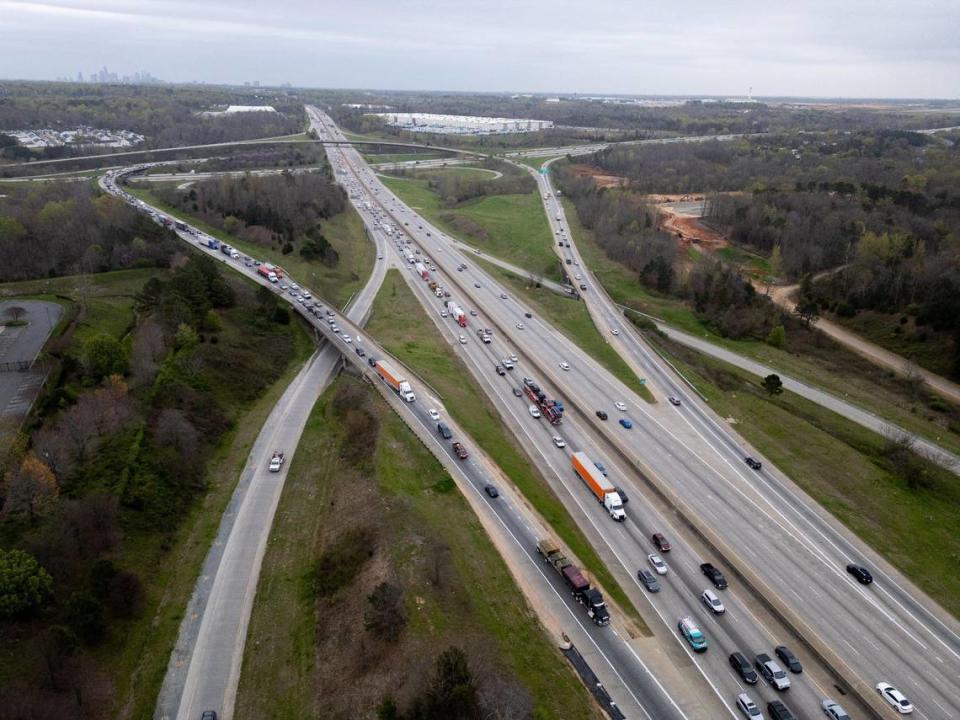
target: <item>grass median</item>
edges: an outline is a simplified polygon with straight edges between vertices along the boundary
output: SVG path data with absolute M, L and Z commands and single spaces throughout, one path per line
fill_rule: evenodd
M 549 525 L 563 540 L 604 587 L 612 599 L 625 610 L 645 633 L 649 631 L 623 591 L 582 534 L 560 500 L 511 436 L 505 431 L 503 421 L 471 376 L 466 367 L 426 318 L 420 305 L 396 270 L 390 270 L 376 299 L 367 330 L 384 347 L 429 383 L 443 398 L 446 409 L 506 474 Z

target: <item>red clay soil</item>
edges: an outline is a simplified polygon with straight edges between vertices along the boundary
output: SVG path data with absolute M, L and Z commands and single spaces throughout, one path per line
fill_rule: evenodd
M 602 188 L 611 187 L 627 187 L 630 181 L 625 177 L 607 174 L 602 168 L 585 164 L 571 164 L 569 168 L 579 176 L 592 178 L 597 186 Z
M 677 236 L 679 244 L 685 248 L 692 245 L 709 250 L 715 250 L 725 247 L 729 244 L 725 236 L 721 233 L 705 225 L 697 218 L 675 214 L 668 208 L 660 208 L 658 215 L 660 228 Z

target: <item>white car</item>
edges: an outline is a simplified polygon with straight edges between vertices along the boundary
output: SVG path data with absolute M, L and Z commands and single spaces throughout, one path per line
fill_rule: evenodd
M 439 421 L 440 417 L 440 416 L 437 410 L 430 408 L 432 409 L 428 409 L 428 413 L 432 420 L 437 421 Z
M 837 703 L 831 699 L 825 699 L 821 701 L 821 707 L 825 715 L 832 720 L 851 720 L 850 715 Z
M 876 686 L 876 692 L 900 714 L 912 714 L 915 709 L 908 699 L 894 687 L 888 683 L 884 682 L 879 682 Z
M 725 613 L 725 607 L 717 595 L 710 590 L 706 590 L 702 593 L 701 598 L 702 602 L 715 614 L 719 615 Z
M 523 323 L 519 322 L 516 323 L 516 328 L 520 330 L 524 329 L 524 327 Z
M 659 555 L 655 554 L 651 554 L 647 556 L 650 564 L 659 575 L 666 575 L 668 572 L 668 567 Z
M 460 344 L 467 344 L 467 339 L 464 335 L 460 334 L 458 338 Z
M 538 419 L 541 417 L 540 411 L 536 405 L 531 405 L 527 408 L 531 416 Z
M 736 703 L 737 707 L 743 715 L 751 720 L 763 720 L 763 715 L 759 708 L 750 696 L 746 693 L 742 693 L 737 696 Z
M 613 328 L 612 327 L 611 332 L 614 336 L 618 336 L 620 333 L 619 329 L 615 328 Z
M 565 371 L 569 371 L 570 370 L 570 366 L 568 363 L 564 362 L 559 362 L 559 367 Z
M 553 436 L 552 439 L 554 445 L 558 448 L 565 448 L 566 444 L 562 437 L 558 436 Z
M 620 411 L 626 411 L 626 405 L 622 402 L 618 401 L 614 403 L 616 408 Z
M 343 341 L 347 344 L 351 344 L 352 342 L 352 338 L 348 335 L 344 334 L 342 337 Z

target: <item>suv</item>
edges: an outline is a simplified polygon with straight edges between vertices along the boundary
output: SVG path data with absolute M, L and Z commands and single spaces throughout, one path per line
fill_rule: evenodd
M 744 655 L 737 650 L 729 656 L 729 661 L 731 666 L 744 682 L 755 685 L 758 681 L 758 676 Z
M 661 552 L 668 552 L 671 550 L 671 546 L 669 542 L 662 533 L 654 533 L 652 536 L 652 541 L 656 548 Z
M 751 720 L 763 720 L 763 716 L 759 708 L 750 696 L 746 693 L 742 693 L 737 696 L 736 705 L 743 715 Z
M 821 701 L 821 707 L 825 715 L 832 720 L 852 720 L 846 712 L 840 705 L 831 699 L 825 699 Z
M 452 434 L 448 426 L 441 422 L 437 424 L 437 430 L 440 435 L 444 439 L 452 439 Z
M 757 669 L 764 679 L 779 691 L 783 691 L 789 689 L 791 683 L 784 670 L 766 654 L 762 653 L 757 655 L 755 664 Z
M 705 590 L 701 595 L 701 599 L 704 604 L 709 609 L 716 615 L 723 614 L 725 613 L 725 607 L 715 593 L 709 590 Z
M 767 704 L 768 711 L 772 720 L 797 720 L 796 716 L 790 711 L 784 703 L 779 700 L 775 700 Z
M 708 646 L 707 641 L 701 630 L 693 619 L 689 617 L 684 617 L 678 623 L 678 629 L 691 647 L 696 652 L 705 652 Z
M 759 472 L 762 468 L 762 463 L 752 457 L 746 457 L 745 462 L 749 467 Z
M 728 587 L 727 582 L 721 571 L 716 568 L 710 563 L 704 563 L 700 565 L 700 567 L 703 573 L 713 584 L 718 589 L 725 589 Z
M 596 412 L 596 416 L 600 419 L 604 421 L 608 420 L 608 415 L 605 411 L 601 410 L 597 410 Z
M 775 648 L 775 654 L 787 667 L 792 673 L 802 673 L 802 665 L 794 654 L 785 646 L 782 645 Z
M 649 570 L 641 569 L 637 572 L 639 580 L 649 592 L 653 593 L 655 592 L 659 592 L 660 588 L 656 578 Z

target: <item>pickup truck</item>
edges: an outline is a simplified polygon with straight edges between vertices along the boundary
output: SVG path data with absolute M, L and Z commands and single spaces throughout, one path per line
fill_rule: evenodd
M 726 589 L 728 585 L 723 573 L 710 563 L 703 563 L 699 566 L 703 573 L 713 584 L 718 589 Z
M 275 451 L 272 456 L 269 463 L 269 472 L 279 472 L 285 460 L 284 455 L 285 454 Z

